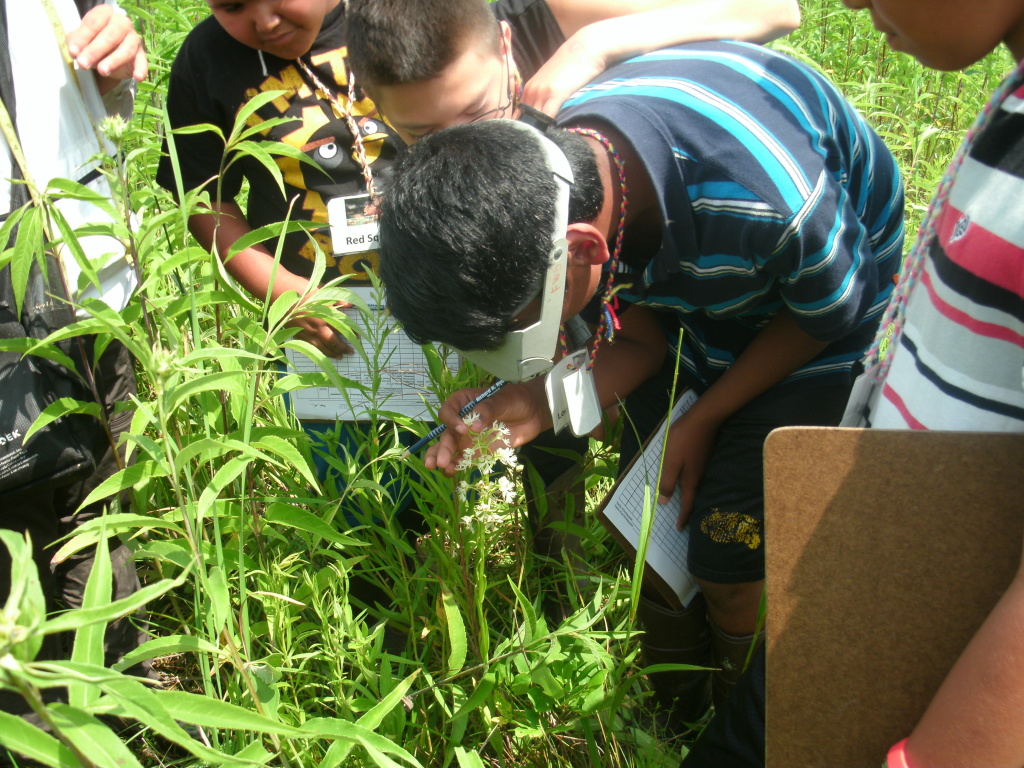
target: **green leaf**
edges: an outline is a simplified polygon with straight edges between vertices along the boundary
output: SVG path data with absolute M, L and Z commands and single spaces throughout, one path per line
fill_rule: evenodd
M 408 691 L 416 677 L 420 674 L 420 670 L 416 670 L 395 687 L 391 692 L 358 719 L 357 724 L 361 727 L 374 731 L 379 728 L 383 720 L 401 701 Z M 339 741 L 331 746 L 318 768 L 334 768 L 341 765 L 348 756 L 355 742 L 343 742 Z
M 135 464 L 117 472 L 94 489 L 82 503 L 79 509 L 119 493 L 125 489 L 132 488 L 150 479 L 167 475 L 166 470 L 153 461 L 140 461 Z
M 286 462 L 289 468 L 297 470 L 312 487 L 316 487 L 318 483 L 316 475 L 305 460 L 294 442 L 272 435 L 268 435 L 254 442 L 255 445 L 277 455 Z
M 450 647 L 448 662 L 448 675 L 454 675 L 463 668 L 467 655 L 467 636 L 463 618 L 453 594 L 450 590 L 444 589 L 441 594 L 445 621 Z
M 237 452 L 251 460 L 256 459 L 271 461 L 269 456 L 257 450 L 249 444 L 242 441 L 225 437 L 202 438 L 186 446 L 176 455 L 174 460 L 176 473 L 180 473 L 193 458 L 199 457 L 201 461 L 210 461 L 232 452 Z
M 77 371 L 74 362 L 57 347 L 30 337 L 20 337 L 9 339 L 0 339 L 0 351 L 22 354 L 31 354 L 55 362 L 71 371 Z
M 532 604 L 521 591 L 517 586 L 512 578 L 508 577 L 508 581 L 512 589 L 516 596 L 517 603 L 524 616 L 526 623 L 526 636 L 524 639 L 525 644 L 530 644 L 539 636 L 538 625 L 536 612 Z
M 219 566 L 212 566 L 205 580 L 205 584 L 207 591 L 208 604 L 213 616 L 214 625 L 211 629 L 211 636 L 217 636 L 227 626 L 231 616 L 231 603 L 227 580 L 223 571 Z
M 241 761 L 207 746 L 191 737 L 176 721 L 175 717 L 164 704 L 166 696 L 172 695 L 185 696 L 194 696 L 177 692 L 153 691 L 131 677 L 120 677 L 104 681 L 103 688 L 117 705 L 119 713 L 138 721 L 169 741 L 181 747 L 203 760 L 216 765 L 247 766 L 247 761 Z M 213 701 L 197 695 L 197 698 L 203 701 Z M 192 722 L 183 718 L 177 718 L 185 722 Z
M 290 504 L 282 503 L 274 503 L 266 511 L 265 520 L 268 524 L 292 528 L 314 534 L 339 546 L 368 546 L 366 542 L 341 532 L 312 513 Z
M 399 745 L 367 728 L 342 719 L 320 718 L 313 718 L 303 723 L 303 730 L 307 736 L 311 735 L 332 738 L 338 738 L 354 741 L 369 751 L 374 749 L 379 753 L 394 754 L 416 767 L 420 765 L 412 755 Z M 379 766 L 393 762 L 384 763 L 378 762 Z
M 0 710 L 0 743 L 3 747 L 26 757 L 53 768 L 62 768 L 79 764 L 73 753 L 64 745 L 55 738 L 16 716 Z
M 277 756 L 266 750 L 261 741 L 258 740 L 251 743 L 235 754 L 235 758 L 239 760 L 251 761 L 254 765 L 264 765 Z
M 83 596 L 82 608 L 88 610 L 104 607 L 110 603 L 112 590 L 112 573 L 110 553 L 108 546 L 98 546 L 95 551 L 95 557 L 87 581 Z M 104 659 L 104 637 L 107 627 L 103 622 L 96 622 L 83 625 L 77 629 L 71 658 L 75 662 L 102 666 Z M 73 707 L 86 708 L 92 705 L 100 696 L 100 690 L 94 686 L 77 681 L 68 685 L 69 704 Z M 102 525 L 104 518 L 100 517 L 101 526 L 100 539 L 106 539 Z
M 22 216 L 13 251 L 11 265 L 11 277 L 16 306 L 17 315 L 21 315 L 31 269 L 33 263 L 40 256 L 42 247 L 42 218 L 43 212 L 31 205 Z
M 221 649 L 212 643 L 202 638 L 189 635 L 158 636 L 146 642 L 125 655 L 120 661 L 114 664 L 111 668 L 117 671 L 123 671 L 143 661 L 173 654 L 184 653 L 208 653 L 217 658 L 221 657 Z
M 251 464 L 251 460 L 246 457 L 237 457 L 231 459 L 217 471 L 201 495 L 197 507 L 197 517 L 202 520 L 213 507 L 220 493 L 238 478 Z
M 118 768 L 143 768 L 118 735 L 111 730 L 95 717 L 72 706 L 56 703 L 48 707 L 56 725 L 67 739 L 86 757 L 98 766 L 110 766 Z
M 224 257 L 224 261 L 228 261 L 240 252 L 255 245 L 298 231 L 314 231 L 320 228 L 322 224 L 313 222 L 289 220 L 289 221 L 276 223 L 263 226 L 246 233 L 233 242 Z
M 470 696 L 458 710 L 452 716 L 452 720 L 466 715 L 480 706 L 490 695 L 496 686 L 497 680 L 495 673 L 491 672 L 487 672 L 483 677 Z
M 44 409 L 30 427 L 25 431 L 24 442 L 27 443 L 35 433 L 63 417 L 68 415 L 79 414 L 100 418 L 100 405 L 95 402 L 82 402 L 69 397 L 63 397 L 52 403 Z
M 185 580 L 184 574 L 176 579 L 164 579 L 152 584 L 147 585 L 131 595 L 106 605 L 89 609 L 83 608 L 68 611 L 48 620 L 42 627 L 42 633 L 50 634 L 77 629 L 89 623 L 96 622 L 107 623 L 142 608 L 147 602 L 181 585 Z
M 169 715 L 182 722 L 199 724 L 205 727 L 219 728 L 235 730 L 247 730 L 293 737 L 304 736 L 303 730 L 278 722 L 252 711 L 230 703 L 200 695 L 177 691 L 158 691 L 160 701 Z
M 51 557 L 51 562 L 55 564 L 64 562 L 69 556 L 99 542 L 102 537 L 108 537 L 129 531 L 139 532 L 155 528 L 164 529 L 183 536 L 183 529 L 176 523 L 159 518 L 127 513 L 114 513 L 88 521 L 75 529 L 75 534 Z
M 230 143 L 233 144 L 237 138 L 238 134 L 242 132 L 247 125 L 248 119 L 252 116 L 260 109 L 267 104 L 283 96 L 290 95 L 290 91 L 286 90 L 269 90 L 260 93 L 249 99 L 237 112 L 231 136 Z
M 0 529 L 0 539 L 11 553 L 10 590 L 4 610 L 5 615 L 19 626 L 30 630 L 21 640 L 7 650 L 18 660 L 24 662 L 32 661 L 39 652 L 43 639 L 35 630 L 44 623 L 46 606 L 37 567 L 32 555 L 31 539 L 27 532 L 23 534 L 7 529 Z
M 484 768 L 484 764 L 478 753 L 474 752 L 467 752 L 462 746 L 455 746 L 455 754 L 460 768 Z
M 168 412 L 172 412 L 186 399 L 202 392 L 213 391 L 227 391 L 242 397 L 245 395 L 245 377 L 237 371 L 217 371 L 200 376 L 172 389 L 165 394 L 165 407 Z
M 86 254 L 79 241 L 79 237 L 56 206 L 48 206 L 48 213 L 52 220 L 56 223 L 65 247 L 71 254 L 76 263 L 92 285 L 98 289 L 100 285 L 100 280 L 95 268 L 90 259 Z M 68 285 L 74 296 L 78 285 Z

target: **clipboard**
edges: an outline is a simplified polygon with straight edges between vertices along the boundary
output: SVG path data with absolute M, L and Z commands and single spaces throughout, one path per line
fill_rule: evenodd
M 1011 582 L 1019 566 L 1024 533 L 1024 434 L 876 430 L 790 427 L 771 432 L 765 446 L 767 615 L 766 765 L 770 768 L 849 768 L 880 765 L 889 747 L 910 733 L 956 659 Z

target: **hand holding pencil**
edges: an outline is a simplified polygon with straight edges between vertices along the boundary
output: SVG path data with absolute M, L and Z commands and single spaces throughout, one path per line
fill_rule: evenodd
M 499 391 L 507 382 L 498 378 L 490 387 L 461 408 L 458 412 L 460 418 L 464 417 L 473 411 L 476 406 Z M 447 424 L 441 423 L 436 426 L 422 438 L 407 449 L 402 455 L 403 460 L 412 454 L 416 453 L 442 434 L 447 428 Z
M 513 448 L 517 448 L 531 441 L 542 431 L 551 427 L 551 417 L 543 387 L 543 377 L 528 382 L 512 383 L 486 389 L 464 389 L 451 394 L 438 412 L 438 421 L 447 425 L 447 429 L 441 431 L 435 442 L 427 447 L 423 457 L 425 468 L 432 470 L 437 469 L 452 477 L 464 451 L 474 445 L 470 434 L 489 430 L 495 422 L 501 423 L 510 430 L 509 439 Z M 479 413 L 480 419 L 469 425 L 464 422 L 462 417 L 473 412 Z

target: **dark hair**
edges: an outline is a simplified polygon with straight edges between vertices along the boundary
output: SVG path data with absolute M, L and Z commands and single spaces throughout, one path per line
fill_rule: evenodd
M 346 12 L 347 55 L 357 83 L 373 86 L 392 86 L 429 80 L 439 75 L 465 49 L 465 41 L 474 38 L 497 46 L 499 37 L 498 23 L 485 0 L 350 0 Z
M 536 138 L 501 119 L 450 127 L 416 143 L 393 165 L 380 207 L 380 270 L 390 310 L 413 339 L 439 341 L 464 350 L 493 349 L 499 346 L 514 316 L 537 290 L 545 272 L 552 243 L 556 188 Z M 570 197 L 569 222 L 594 220 L 605 198 L 593 151 L 582 137 L 555 129 L 547 134 L 567 155 L 575 178 Z

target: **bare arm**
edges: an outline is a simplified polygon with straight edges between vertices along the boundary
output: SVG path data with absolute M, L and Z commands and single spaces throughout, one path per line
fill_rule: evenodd
M 243 249 L 225 263 L 226 270 L 244 288 L 262 302 L 267 296 L 268 287 L 273 282 L 270 297 L 271 302 L 291 289 L 302 296 L 306 293 L 309 279 L 298 276 L 278 265 L 275 273 L 273 256 L 260 244 Z M 189 229 L 198 242 L 211 253 L 216 239 L 217 254 L 223 258 L 238 239 L 251 231 L 239 206 L 233 202 L 220 202 L 210 214 L 195 214 L 189 217 Z M 298 315 L 288 324 L 301 329 L 298 338 L 307 341 L 329 356 L 336 357 L 351 352 L 351 348 L 337 332 L 323 321 L 313 317 Z
M 971 768 L 984 765 L 999 768 L 1024 766 L 1024 553 L 1021 566 L 1013 582 L 955 664 L 912 733 L 907 744 L 907 755 L 910 766 L 945 766 L 949 768 Z
M 787 310 L 782 310 L 768 323 L 728 369 L 670 429 L 662 475 L 658 485 L 661 502 L 667 501 L 678 483 L 682 490 L 683 505 L 678 524 L 681 528 L 691 513 L 694 497 L 719 428 L 726 419 L 759 395 L 819 354 L 828 345 L 803 332 Z
M 526 85 L 523 95 L 524 102 L 553 115 L 570 95 L 614 63 L 653 50 L 681 43 L 714 39 L 733 39 L 754 42 L 767 42 L 795 29 L 801 20 L 796 0 L 548 0 L 548 4 L 567 39 L 563 45 Z

